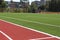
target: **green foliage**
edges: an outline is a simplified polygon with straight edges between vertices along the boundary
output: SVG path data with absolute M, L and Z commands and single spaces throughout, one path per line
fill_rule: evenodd
M 31 4 L 31 12 L 35 13 L 38 8 L 38 7 L 33 1 Z
M 49 5 L 49 11 L 56 12 L 60 12 L 60 0 L 51 0 L 51 1 Z
M 6 7 L 6 2 L 5 4 L 4 0 L 0 0 L 0 12 L 3 12 Z
M 6 6 L 6 2 L 5 4 L 4 0 L 0 0 L 0 8 L 5 8 Z
M 32 3 L 31 6 L 32 8 L 37 9 L 37 5 L 34 3 Z

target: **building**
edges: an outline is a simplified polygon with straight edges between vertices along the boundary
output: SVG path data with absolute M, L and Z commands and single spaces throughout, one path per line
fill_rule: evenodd
M 41 5 L 46 5 L 46 0 L 41 0 Z
M 7 5 L 7 10 L 5 11 L 11 12 L 15 12 L 20 8 L 19 4 L 20 6 L 20 2 L 15 2 L 11 0 L 12 1 L 5 1 Z
M 20 6 L 23 8 L 27 8 L 25 7 L 29 6 L 29 1 L 27 0 L 20 0 Z
M 28 7 L 29 5 L 29 1 L 28 0 L 20 0 L 20 2 L 14 2 L 13 0 L 10 1 L 5 1 L 7 5 L 7 7 L 9 9 L 9 11 L 13 11 L 14 10 L 14 11 L 17 11 L 18 10 L 19 11 L 21 9 L 21 10 L 24 10 L 24 11 L 27 10 Z M 16 9 L 18 9 L 16 10 Z M 25 9 L 25 10 L 24 10 Z
M 19 8 L 20 2 L 16 2 L 10 1 L 5 1 L 7 5 L 8 8 Z
M 28 3 L 30 1 L 28 0 L 20 0 L 20 2 L 23 2 Z

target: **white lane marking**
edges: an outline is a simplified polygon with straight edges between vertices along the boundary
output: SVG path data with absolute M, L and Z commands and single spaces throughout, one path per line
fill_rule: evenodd
M 49 34 L 44 32 L 40 31 L 30 28 L 20 25 L 10 22 L 0 19 L 1 21 L 12 24 L 13 25 L 14 25 L 27 29 L 35 32 L 44 34 L 55 38 L 60 39 L 60 37 Z
M 44 23 L 33 21 L 21 19 L 9 17 L 2 16 L 2 17 L 9 18 L 17 20 L 21 21 L 19 20 L 23 21 L 35 23 L 44 25 L 56 27 L 60 27 L 60 26 L 56 25 L 48 24 L 49 23 Z
M 45 38 L 41 38 L 29 39 L 30 40 L 39 40 L 50 39 L 55 37 L 43 37 Z
M 5 32 L 0 31 L 0 33 L 10 40 L 13 40 L 11 37 L 4 33 Z

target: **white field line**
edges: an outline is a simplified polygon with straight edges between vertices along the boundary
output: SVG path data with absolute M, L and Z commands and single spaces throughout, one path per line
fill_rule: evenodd
M 33 21 L 21 19 L 9 17 L 2 16 L 6 18 L 16 19 L 14 20 L 18 20 L 21 21 L 19 20 L 23 21 L 35 23 L 44 25 L 56 27 L 60 27 L 60 26 L 56 25 L 48 24 L 49 23 L 44 23 Z
M 13 39 L 3 32 L 1 30 L 0 33 L 10 40 L 14 40 Z
M 27 29 L 35 32 L 40 33 L 53 37 L 60 39 L 60 37 L 49 34 L 44 32 L 40 31 L 30 28 L 20 25 L 10 22 L 0 19 L 0 20 L 11 24 L 14 25 Z
M 42 38 L 30 39 L 28 40 L 39 40 L 50 39 L 55 37 L 45 37 L 43 38 Z

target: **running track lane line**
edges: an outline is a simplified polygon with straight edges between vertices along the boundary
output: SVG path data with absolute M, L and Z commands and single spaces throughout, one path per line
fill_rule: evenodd
M 43 32 L 42 32 L 32 29 L 21 26 L 10 22 L 4 21 L 6 20 L 0 20 L 6 22 L 10 24 L 12 24 L 16 26 L 22 27 L 30 30 L 31 32 L 31 30 L 37 32 L 41 34 L 41 33 L 46 36 L 47 35 L 58 38 L 59 40 L 60 38 L 60 37 L 53 36 L 45 33 Z M 43 36 L 42 38 L 44 38 Z
M 6 34 L 4 32 L 0 31 L 0 33 L 4 35 L 4 36 L 10 40 L 14 40 Z
M 50 39 L 54 37 L 45 37 L 43 38 L 42 38 L 30 39 L 31 40 L 39 40 Z

